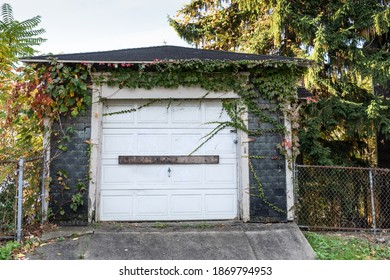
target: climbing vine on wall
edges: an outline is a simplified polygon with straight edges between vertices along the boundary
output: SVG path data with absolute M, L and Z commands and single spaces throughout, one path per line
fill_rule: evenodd
M 297 81 L 305 69 L 303 60 L 299 62 L 290 60 L 282 61 L 203 61 L 197 60 L 175 61 L 155 61 L 151 63 L 137 64 L 116 64 L 104 63 L 91 65 L 87 63 L 73 64 L 64 64 L 51 59 L 49 64 L 35 66 L 37 75 L 33 86 L 45 101 L 30 108 L 36 111 L 36 115 L 40 119 L 47 117 L 61 121 L 61 116 L 69 115 L 76 117 L 91 105 L 91 96 L 92 84 L 98 85 L 105 84 L 109 86 L 134 89 L 139 88 L 150 89 L 158 87 L 168 88 L 189 87 L 198 86 L 209 92 L 234 92 L 240 96 L 240 100 L 232 99 L 221 100 L 223 107 L 231 119 L 229 122 L 216 123 L 216 128 L 207 135 L 205 141 L 209 140 L 222 129 L 228 126 L 244 131 L 250 135 L 258 136 L 264 133 L 273 132 L 278 133 L 282 136 L 280 144 L 277 148 L 292 161 L 298 153 L 298 144 L 295 131 L 291 132 L 286 131 L 284 124 L 274 117 L 276 112 L 282 112 L 292 120 L 291 128 L 297 128 L 297 118 L 290 118 L 297 115 L 297 102 L 296 89 Z M 283 210 L 272 205 L 265 196 L 259 176 L 254 174 L 259 191 L 257 196 L 267 205 L 279 212 Z M 258 124 L 258 128 L 250 130 L 242 116 L 245 110 L 250 111 Z M 258 103 L 259 97 L 272 105 L 267 107 Z M 267 128 L 263 128 L 260 124 L 268 124 Z M 152 100 L 149 104 L 160 101 Z M 115 113 L 130 113 L 123 111 Z M 64 132 L 63 139 L 67 138 Z
M 30 150 L 37 154 L 42 155 L 42 137 L 45 130 L 44 121 L 46 119 L 56 120 L 61 123 L 61 116 L 68 115 L 75 117 L 87 109 L 91 103 L 90 80 L 89 68 L 85 65 L 68 65 L 57 62 L 53 60 L 49 64 L 24 67 L 17 70 L 18 76 L 13 82 L 9 93 L 12 97 L 8 99 L 6 106 L 6 116 L 4 124 L 0 130 L 13 131 L 7 127 L 12 128 L 15 132 L 16 144 L 16 148 L 20 147 L 27 151 L 31 154 Z M 58 135 L 57 151 L 53 153 L 50 160 L 61 155 L 61 152 L 67 152 L 67 144 L 71 142 L 72 127 L 60 127 L 59 131 L 53 131 L 53 135 Z M 74 211 L 83 204 L 81 197 L 85 190 L 76 186 L 77 192 L 73 191 L 68 203 L 70 208 Z M 59 214 L 65 213 L 63 207 L 64 202 L 59 202 Z M 64 180 L 59 180 L 59 185 L 63 191 L 67 191 L 63 184 Z M 8 150 L 4 150 L 2 154 L 12 157 Z M 12 150 L 13 146 L 9 147 L 5 146 L 3 148 Z
M 290 162 L 299 154 L 299 145 L 296 130 L 289 135 L 283 124 L 272 116 L 275 111 L 282 111 L 291 121 L 291 127 L 295 129 L 299 127 L 297 115 L 299 108 L 295 105 L 297 101 L 296 87 L 298 78 L 302 75 L 305 67 L 296 61 L 236 61 L 202 61 L 198 60 L 176 61 L 156 61 L 149 64 L 108 64 L 109 73 L 94 74 L 94 82 L 98 84 L 104 83 L 110 86 L 124 87 L 133 89 L 138 88 L 152 89 L 156 87 L 171 88 L 198 86 L 208 91 L 225 92 L 233 91 L 240 96 L 241 100 L 222 100 L 223 107 L 232 120 L 228 123 L 219 123 L 215 130 L 211 132 L 210 137 L 224 127 L 229 126 L 242 130 L 251 135 L 260 135 L 266 132 L 278 132 L 285 136 L 279 146 L 279 150 L 285 155 L 291 158 Z M 258 118 L 258 123 L 268 123 L 273 127 L 266 129 L 262 128 L 249 131 L 241 116 L 243 112 L 236 107 L 246 108 Z M 264 99 L 274 104 L 273 109 L 258 105 L 259 96 Z

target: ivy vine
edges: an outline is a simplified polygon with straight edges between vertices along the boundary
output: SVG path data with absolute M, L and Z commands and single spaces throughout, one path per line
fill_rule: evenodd
M 282 140 L 278 148 L 292 162 L 299 152 L 297 135 L 298 121 L 297 113 L 298 109 L 296 89 L 297 82 L 305 69 L 301 62 L 288 60 L 280 61 L 207 61 L 196 60 L 176 61 L 155 61 L 151 63 L 131 64 L 125 63 L 121 64 L 103 63 L 93 65 L 86 62 L 78 64 L 65 64 L 52 60 L 49 64 L 41 65 L 38 69 L 40 80 L 36 83 L 39 87 L 40 94 L 44 95 L 45 103 L 38 106 L 41 112 L 40 116 L 48 116 L 59 119 L 61 115 L 69 114 L 74 117 L 88 108 L 91 104 L 91 84 L 113 86 L 134 89 L 139 88 L 150 89 L 158 87 L 168 88 L 189 87 L 199 86 L 209 92 L 234 92 L 240 96 L 240 100 L 222 100 L 222 106 L 232 120 L 228 122 L 215 123 L 217 127 L 205 137 L 203 144 L 225 127 L 233 127 L 255 136 L 270 132 L 280 133 Z M 271 204 L 266 197 L 259 177 L 250 162 L 250 168 L 257 184 L 259 196 L 263 202 L 274 210 L 280 213 L 281 209 Z M 259 126 L 254 130 L 249 130 L 242 118 L 242 114 L 246 110 L 250 111 L 257 120 L 258 124 L 268 124 L 267 128 Z M 291 121 L 292 133 L 286 131 L 285 126 L 279 120 L 274 118 L 273 113 L 282 111 Z M 140 108 L 129 110 L 112 113 L 129 113 Z M 267 104 L 259 104 L 259 97 L 267 101 Z M 252 159 L 261 160 L 262 156 L 256 156 Z M 159 100 L 151 100 L 146 106 Z

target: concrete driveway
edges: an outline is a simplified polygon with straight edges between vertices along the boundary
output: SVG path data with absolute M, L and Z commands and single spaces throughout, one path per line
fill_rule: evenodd
M 258 259 L 281 260 L 290 260 L 294 259 L 301 260 L 314 259 L 315 255 L 312 249 L 297 226 L 293 223 L 277 224 L 265 224 L 233 222 L 182 222 L 178 223 L 101 223 L 88 227 L 63 227 L 44 234 L 41 239 L 47 243 L 26 256 L 30 259 L 59 260 L 77 260 L 81 259 L 102 260 L 234 260 L 253 260 Z

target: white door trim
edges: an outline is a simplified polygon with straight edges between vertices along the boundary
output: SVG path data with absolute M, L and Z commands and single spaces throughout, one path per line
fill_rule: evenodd
M 295 214 L 294 207 L 294 188 L 293 177 L 294 175 L 293 170 L 292 153 L 291 149 L 286 149 L 285 164 L 286 168 L 286 200 L 287 220 L 289 221 L 293 221 L 294 219 Z M 284 113 L 284 124 L 286 132 L 285 135 L 285 139 L 288 141 L 292 141 L 292 128 L 291 121 L 287 113 Z M 288 109 L 291 109 L 291 106 L 289 104 Z
M 99 221 L 100 217 L 99 213 L 100 205 L 100 185 L 102 142 L 102 124 L 103 104 L 102 99 L 154 99 L 152 98 L 167 99 L 171 98 L 178 99 L 198 99 L 205 98 L 210 99 L 233 98 L 240 98 L 237 94 L 232 92 L 224 93 L 219 93 L 209 92 L 199 87 L 172 89 L 159 88 L 151 90 L 141 89 L 124 89 L 116 90 L 111 87 L 94 85 L 92 92 L 92 107 L 91 130 L 90 178 L 89 187 L 88 222 Z M 237 157 L 238 173 L 238 204 L 239 206 L 238 217 L 245 222 L 249 221 L 250 199 L 249 191 L 248 140 L 248 134 L 242 131 L 238 131 L 238 150 Z M 246 111 L 243 116 L 247 125 L 248 114 Z
M 240 209 L 239 210 L 240 217 L 243 222 L 248 222 L 250 219 L 250 198 L 249 167 L 249 155 L 248 134 L 241 130 L 238 133 L 238 150 L 237 154 L 239 158 L 238 163 L 238 174 L 239 182 L 238 195 L 240 199 L 239 202 Z M 248 127 L 248 111 L 245 107 L 245 111 L 242 116 L 245 126 Z
M 99 86 L 93 85 L 92 94 L 92 105 L 91 128 L 90 151 L 90 177 L 89 186 L 88 221 L 92 222 L 93 220 L 98 221 L 99 213 L 100 179 L 101 151 L 102 118 L 103 110 L 103 104 L 101 101 L 101 90 Z
M 43 221 L 47 221 L 48 217 L 49 203 L 48 204 L 49 196 L 49 189 L 48 185 L 50 181 L 51 180 L 47 180 L 50 178 L 51 148 L 51 141 L 52 125 L 52 121 L 49 117 L 45 117 L 43 121 L 44 130 L 43 135 L 43 145 L 44 161 L 43 165 L 45 178 L 44 179 L 44 191 L 41 195 L 42 207 L 43 212 L 42 215 L 42 219 Z

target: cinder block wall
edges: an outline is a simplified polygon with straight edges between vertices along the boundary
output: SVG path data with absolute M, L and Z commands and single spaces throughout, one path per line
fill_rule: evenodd
M 61 224 L 72 225 L 79 225 L 86 224 L 88 220 L 88 188 L 89 164 L 89 144 L 84 142 L 90 139 L 91 135 L 91 110 L 89 109 L 82 114 L 76 117 L 64 117 L 54 123 L 52 127 L 53 133 L 58 135 L 52 135 L 51 142 L 51 153 L 52 161 L 50 167 L 50 175 L 51 179 L 50 188 L 50 198 L 49 205 L 54 215 L 50 219 Z M 78 207 L 77 211 L 73 211 L 69 206 L 73 195 L 79 191 L 75 186 L 79 183 L 84 183 L 87 189 L 83 194 L 83 206 Z M 64 191 L 58 179 L 58 171 L 67 173 L 68 178 L 63 178 L 65 183 L 70 189 Z M 59 144 L 59 140 L 64 138 L 64 133 L 70 136 L 70 141 L 62 140 Z M 59 149 L 59 145 L 65 146 L 68 151 L 63 151 Z M 72 127 L 74 131 L 71 133 L 66 133 L 68 127 Z M 60 210 L 61 206 L 65 212 L 62 216 Z
M 281 155 L 277 147 L 283 141 L 283 135 L 279 132 L 265 132 L 259 136 L 250 135 L 251 138 L 255 138 L 257 140 L 249 143 L 249 156 L 261 156 L 266 158 L 260 159 L 250 159 L 256 173 L 260 180 L 264 190 L 265 195 L 269 202 L 278 207 L 286 211 L 286 168 L 285 157 Z M 250 220 L 253 222 L 279 222 L 287 220 L 287 214 L 278 212 L 266 205 L 262 199 L 258 197 L 258 185 L 251 170 L 250 175 Z M 248 124 L 250 130 L 255 130 L 260 127 L 263 129 L 273 129 L 274 127 L 267 123 L 261 123 L 254 115 L 249 112 L 249 117 Z M 275 104 L 272 104 L 268 101 L 259 98 L 258 103 L 263 110 L 269 110 L 275 108 Z M 272 117 L 283 125 L 283 116 L 281 112 L 271 112 Z

